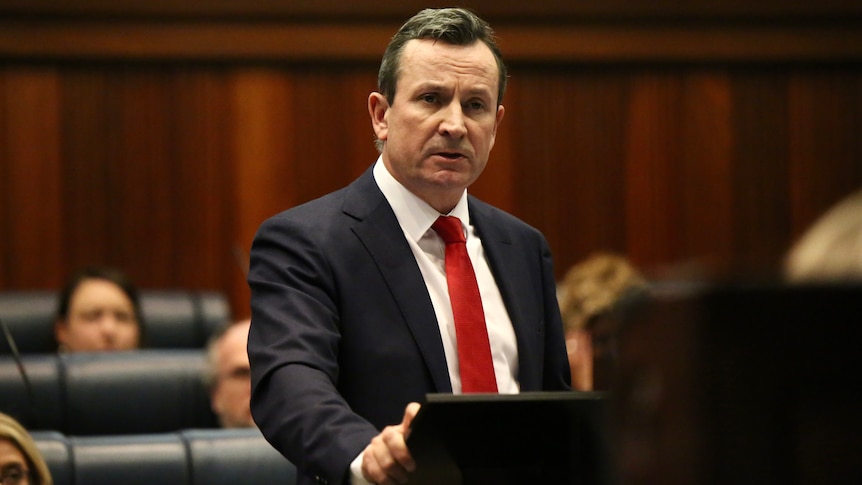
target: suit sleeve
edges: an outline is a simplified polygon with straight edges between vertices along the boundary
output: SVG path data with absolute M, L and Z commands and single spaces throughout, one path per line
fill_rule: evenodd
M 251 408 L 255 421 L 269 442 L 304 473 L 332 484 L 345 482 L 350 463 L 378 432 L 373 425 L 352 411 L 337 389 L 339 375 L 338 354 L 340 336 L 338 307 L 334 304 L 336 287 L 330 265 L 320 241 L 314 240 L 315 229 L 311 224 L 282 215 L 263 222 L 252 245 L 248 280 L 251 292 L 252 324 L 247 345 L 252 372 Z
M 551 252 L 546 240 L 542 236 L 541 241 L 541 258 L 543 299 L 546 327 L 544 332 L 545 340 L 544 381 L 542 385 L 543 389 L 548 391 L 571 390 L 570 367 L 568 361 L 568 356 L 565 346 L 565 338 L 560 310 L 556 294 L 556 285 Z

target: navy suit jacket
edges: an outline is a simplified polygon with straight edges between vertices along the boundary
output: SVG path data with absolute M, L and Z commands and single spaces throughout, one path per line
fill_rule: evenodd
M 262 223 L 253 242 L 248 280 L 251 288 L 252 323 L 248 343 L 252 374 L 252 410 L 255 421 L 271 444 L 299 468 L 299 483 L 346 483 L 350 463 L 384 426 L 401 423 L 405 406 L 412 401 L 422 402 L 426 393 L 452 393 L 441 337 L 432 304 L 415 258 L 389 204 L 377 186 L 370 169 L 349 186 L 321 198 L 283 212 Z M 513 325 L 518 343 L 518 380 L 522 391 L 568 390 L 569 372 L 549 247 L 540 232 L 502 211 L 471 197 L 468 202 L 471 223 L 475 226 Z

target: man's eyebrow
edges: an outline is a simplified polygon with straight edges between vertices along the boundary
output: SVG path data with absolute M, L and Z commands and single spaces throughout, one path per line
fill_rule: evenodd
M 467 94 L 475 96 L 488 96 L 488 97 L 492 96 L 492 92 L 491 88 L 481 87 L 471 89 L 467 90 Z
M 445 85 L 441 83 L 434 81 L 424 81 L 416 86 L 416 91 L 440 91 L 445 90 Z

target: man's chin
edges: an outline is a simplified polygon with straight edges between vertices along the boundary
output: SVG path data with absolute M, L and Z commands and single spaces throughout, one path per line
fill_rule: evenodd
M 433 173 L 429 178 L 432 183 L 442 189 L 450 190 L 466 188 L 476 178 L 470 171 L 459 168 L 440 168 Z

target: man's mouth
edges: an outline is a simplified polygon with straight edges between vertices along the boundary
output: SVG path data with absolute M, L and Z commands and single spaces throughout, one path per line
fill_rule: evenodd
M 451 160 L 455 160 L 464 157 L 464 155 L 460 153 L 454 152 L 438 152 L 437 155 Z

